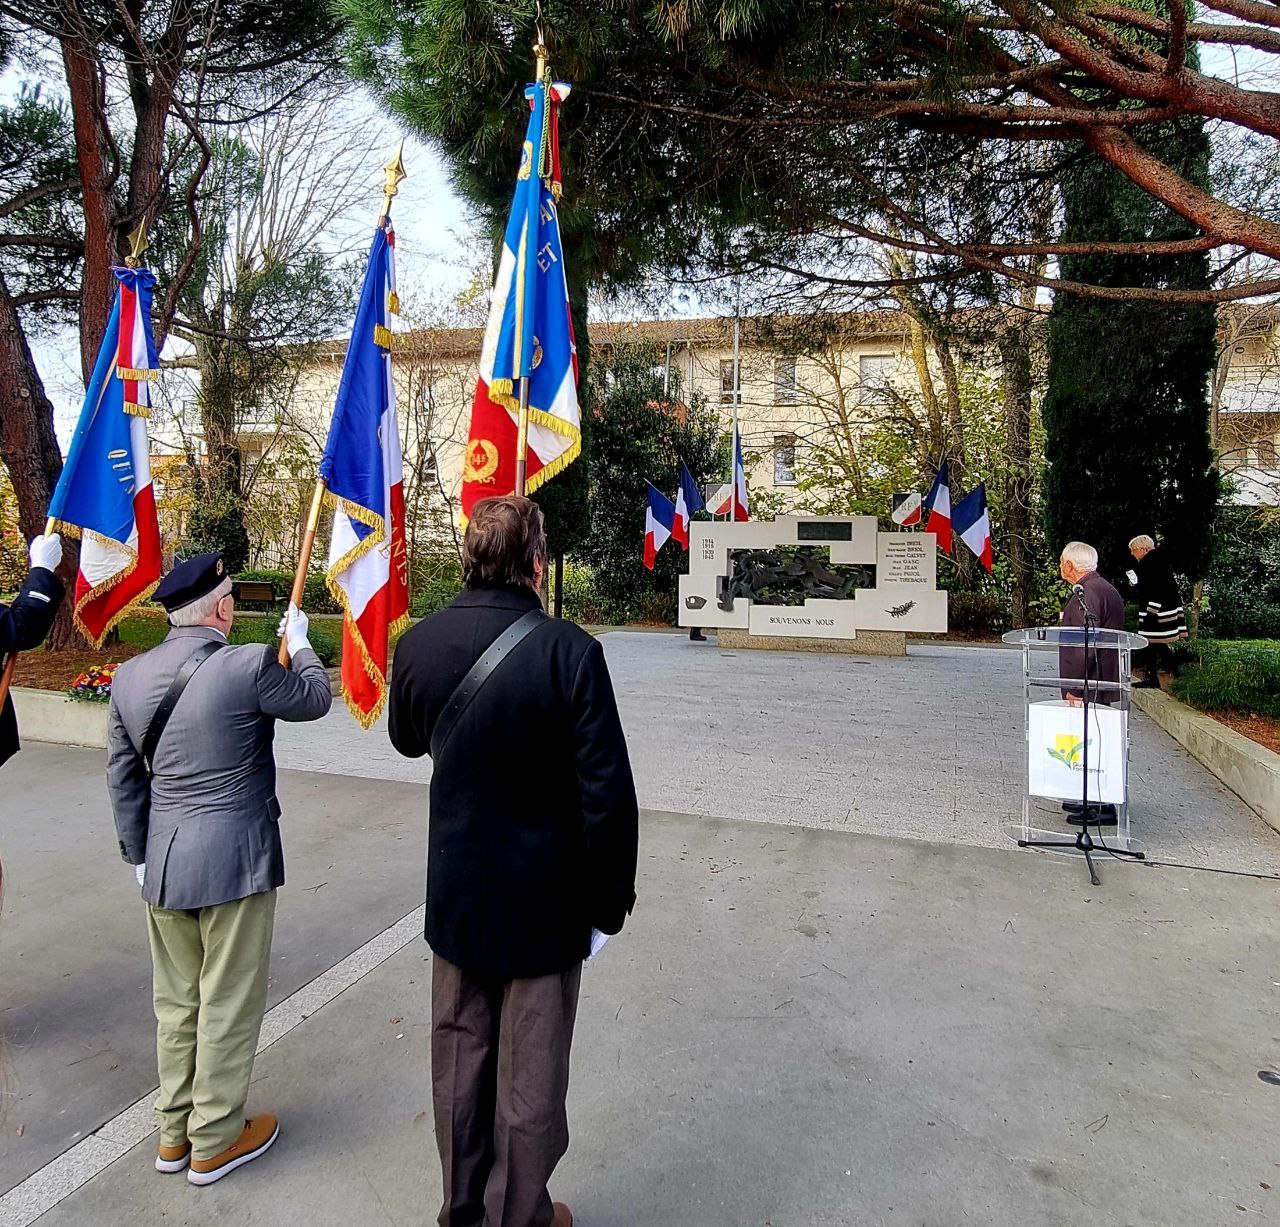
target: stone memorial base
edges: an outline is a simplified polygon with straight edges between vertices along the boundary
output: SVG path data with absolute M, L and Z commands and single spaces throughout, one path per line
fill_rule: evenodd
M 906 632 L 858 630 L 854 638 L 795 637 L 772 635 L 753 635 L 741 628 L 706 628 L 716 635 L 719 647 L 731 649 L 753 649 L 880 656 L 906 656 Z

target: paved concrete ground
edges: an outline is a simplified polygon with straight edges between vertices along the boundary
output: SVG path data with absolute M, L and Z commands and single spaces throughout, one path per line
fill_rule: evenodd
M 644 816 L 639 909 L 632 925 L 585 974 L 571 1105 L 574 1141 L 555 1188 L 575 1205 L 581 1225 L 1070 1224 L 1196 1225 L 1278 1218 L 1280 1090 L 1258 1081 L 1257 1070 L 1280 1066 L 1274 880 L 1102 862 L 1103 888 L 1091 890 L 1078 863 L 1015 851 L 1001 829 L 1016 814 L 1023 772 L 1019 656 L 1000 650 L 919 646 L 905 662 L 726 652 L 669 635 L 606 635 L 641 792 Z M 251 1105 L 280 1110 L 287 1132 L 271 1156 L 207 1191 L 152 1173 L 150 1137 L 47 1212 L 43 1224 L 427 1224 L 440 1196 L 428 1107 L 426 949 L 403 924 L 384 932 L 422 902 L 427 763 L 408 763 L 340 711 L 318 725 L 278 727 L 290 882 L 281 896 L 271 990 L 300 1021 L 260 1057 Z M 9 884 L 0 931 L 0 1022 L 10 1046 L 0 1125 L 0 1226 L 29 1221 L 3 1193 L 148 1093 L 155 1082 L 145 940 L 136 886 L 116 855 L 98 753 L 32 745 L 4 769 L 1 837 Z M 1135 826 L 1151 847 L 1172 858 L 1247 872 L 1280 868 L 1280 839 L 1141 716 L 1134 719 Z M 317 977 L 369 941 L 391 959 L 311 1007 Z
M 728 652 L 675 635 L 616 632 L 602 636 L 617 690 L 643 806 L 659 809 L 1002 848 L 1011 846 L 1005 827 L 1020 820 L 1025 776 L 1025 744 L 1020 652 L 1005 649 L 913 643 L 908 658 L 880 659 L 750 651 Z M 1182 863 L 1251 872 L 1280 873 L 1280 838 L 1146 716 L 1135 712 L 1131 728 L 1132 832 L 1154 856 Z M 299 769 L 426 782 L 430 762 L 404 760 L 389 746 L 384 725 L 366 735 L 340 704 L 320 724 L 279 728 L 280 762 Z M 1063 828 L 1058 808 L 1047 802 L 1038 809 L 1034 824 Z
M 102 752 L 29 743 L 4 769 L 0 853 L 4 861 L 5 895 L 0 924 L 0 1031 L 7 1049 L 0 1126 L 0 1191 L 13 1185 L 155 1085 L 153 1020 L 149 999 L 150 966 L 143 913 L 131 868 L 120 861 L 104 784 Z M 280 778 L 289 884 L 278 911 L 269 998 L 274 1003 L 308 982 L 421 902 L 424 876 L 426 798 L 421 787 L 284 771 Z
M 585 974 L 570 1106 L 574 1140 L 553 1189 L 572 1203 L 581 1227 L 657 1224 L 697 1227 L 950 1224 L 1194 1227 L 1272 1219 L 1280 1185 L 1280 1090 L 1259 1082 L 1256 1070 L 1277 1063 L 1274 884 L 1239 877 L 1154 868 L 1116 868 L 1096 892 L 1070 862 L 1007 852 L 673 815 L 645 815 L 639 909 L 632 925 Z M 268 1050 L 259 1061 L 251 1105 L 279 1110 L 286 1132 L 272 1155 L 206 1191 L 150 1170 L 153 1141 L 144 1142 L 42 1218 L 41 1226 L 411 1224 L 432 1222 L 439 1194 L 429 1111 L 427 953 L 416 941 Z

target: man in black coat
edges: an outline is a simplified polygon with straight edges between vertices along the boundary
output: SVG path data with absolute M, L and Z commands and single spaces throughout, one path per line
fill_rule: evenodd
M 31 542 L 29 554 L 31 569 L 17 597 L 9 607 L 0 606 L 0 669 L 9 654 L 36 647 L 42 642 L 52 625 L 64 595 L 64 586 L 54 573 L 62 558 L 62 546 L 60 534 L 37 535 Z M 20 749 L 16 714 L 11 696 L 6 694 L 0 712 L 0 766 Z
M 569 1144 L 565 1100 L 581 967 L 594 935 L 618 933 L 634 903 L 638 834 L 637 799 L 615 697 L 600 643 L 574 624 L 542 616 L 464 708 L 445 741 L 431 748 L 437 721 L 459 685 L 498 637 L 541 605 L 537 594 L 547 559 L 542 511 L 529 500 L 512 496 L 483 500 L 474 506 L 463 545 L 464 590 L 450 606 L 409 629 L 396 648 L 390 688 L 389 731 L 394 747 L 411 758 L 432 752 L 425 936 L 433 952 L 432 1073 L 436 1134 L 445 1185 L 440 1227 L 571 1227 L 569 1209 L 551 1201 L 546 1184 Z
M 1186 636 L 1187 628 L 1181 596 L 1175 575 L 1162 549 L 1158 549 L 1152 537 L 1144 534 L 1133 538 L 1128 545 L 1135 562 L 1135 569 L 1128 572 L 1139 612 L 1138 631 L 1148 639 L 1148 647 L 1140 654 L 1144 673 L 1142 680 L 1134 684 L 1140 687 L 1158 688 L 1162 657 L 1167 667 L 1172 668 L 1172 658 L 1166 646 Z

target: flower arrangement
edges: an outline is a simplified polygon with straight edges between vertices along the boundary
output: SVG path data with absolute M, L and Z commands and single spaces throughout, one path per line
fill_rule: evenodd
M 67 693 L 70 698 L 77 701 L 92 702 L 109 702 L 113 679 L 118 666 L 118 661 L 101 666 L 93 666 L 81 673 L 76 677 Z

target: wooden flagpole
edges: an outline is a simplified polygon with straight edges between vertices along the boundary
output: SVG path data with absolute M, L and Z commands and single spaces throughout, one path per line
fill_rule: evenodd
M 323 498 L 327 486 L 324 478 L 317 478 L 312 501 L 304 531 L 299 558 L 289 601 L 301 609 L 305 591 L 305 585 L 309 569 L 323 504 Z M 287 668 L 290 663 L 290 655 L 287 644 L 287 638 L 282 637 L 278 655 L 279 663 Z
M 302 540 L 298 563 L 289 600 L 301 610 L 305 589 L 327 485 L 324 477 L 318 477 Z M 403 164 L 403 138 L 394 156 L 384 167 L 384 200 L 378 226 L 385 225 L 389 216 L 393 197 L 398 194 L 398 184 L 406 177 Z M 279 663 L 287 668 L 291 662 L 286 638 L 282 637 L 278 655 Z

